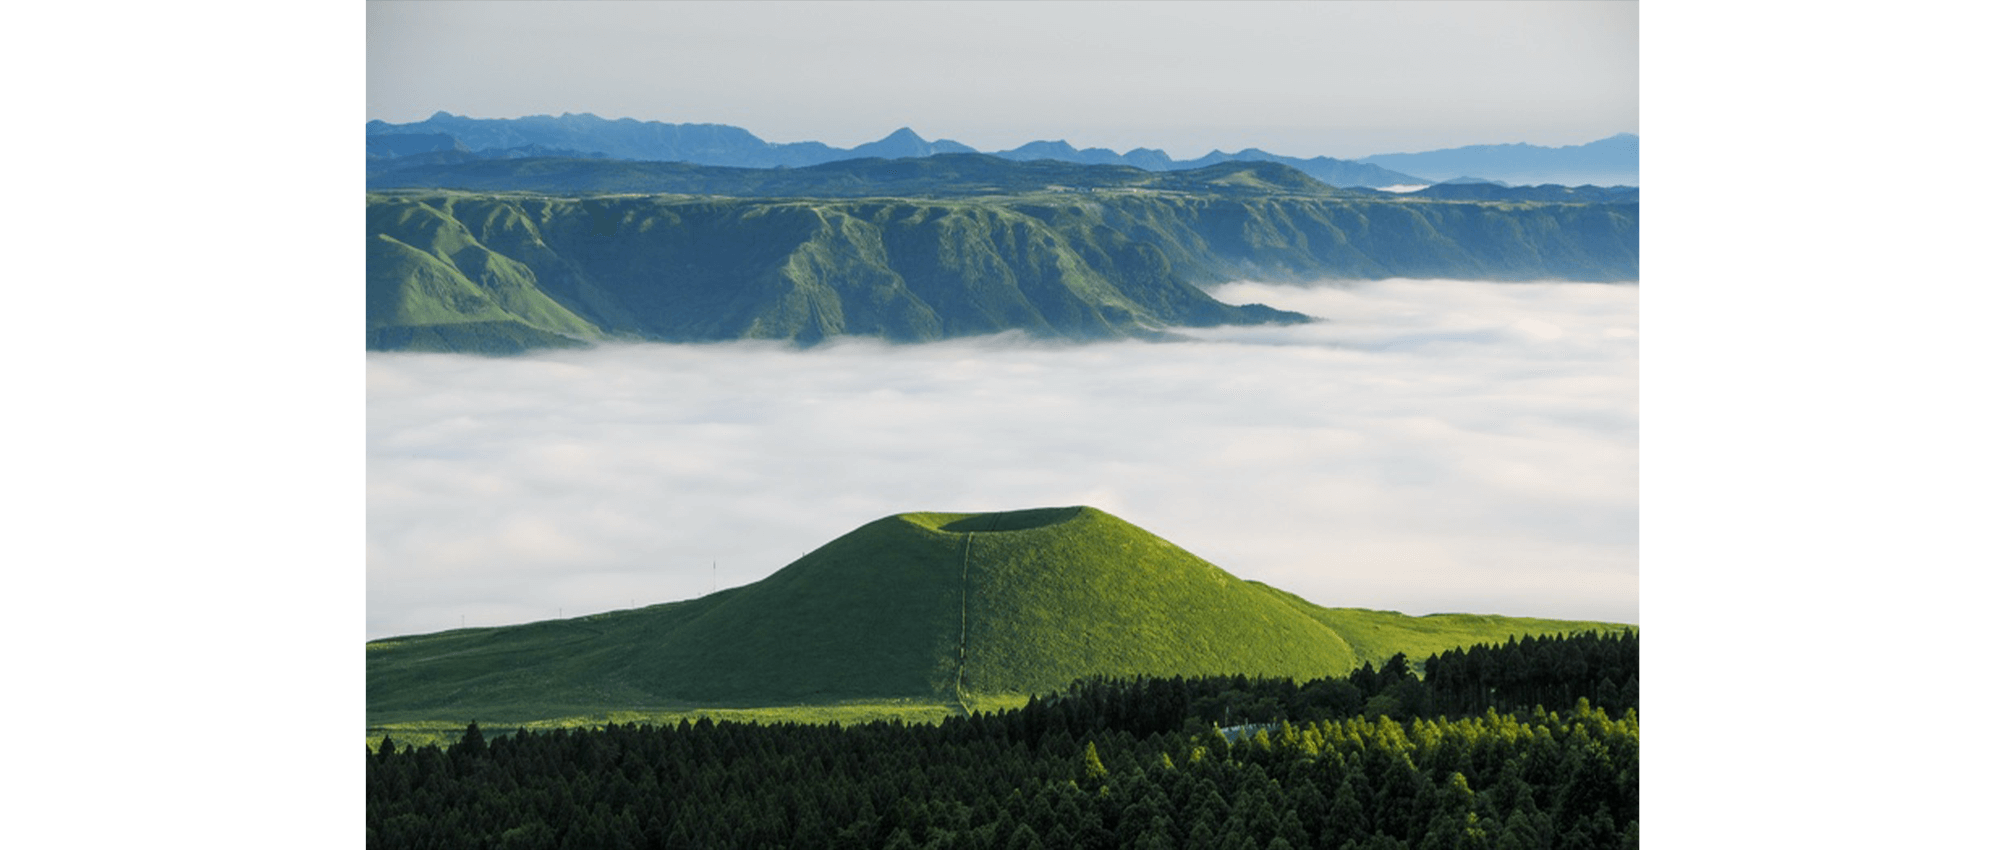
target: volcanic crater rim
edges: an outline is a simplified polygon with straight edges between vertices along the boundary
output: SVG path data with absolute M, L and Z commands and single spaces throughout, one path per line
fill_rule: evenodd
M 944 532 L 985 534 L 1035 530 L 1059 525 L 1079 518 L 1091 509 L 1084 506 L 1036 508 L 1009 511 L 969 514 L 932 514 L 925 518 L 931 522 L 918 522 Z

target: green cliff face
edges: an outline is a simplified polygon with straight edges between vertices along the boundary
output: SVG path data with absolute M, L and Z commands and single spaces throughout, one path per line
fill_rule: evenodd
M 773 339 L 812 343 L 843 334 L 909 342 L 1019 330 L 1042 338 L 1081 340 L 1159 336 L 1171 327 L 1306 321 L 1306 317 L 1257 305 L 1225 305 L 1207 296 L 1199 286 L 1234 279 L 1285 280 L 1400 277 L 1609 280 L 1637 278 L 1637 205 L 1513 204 L 1287 195 L 1261 191 L 1235 194 L 1148 191 L 1057 192 L 974 199 L 756 199 L 659 195 L 580 198 L 426 191 L 375 192 L 368 197 L 368 347 L 502 352 L 607 339 L 686 341 Z

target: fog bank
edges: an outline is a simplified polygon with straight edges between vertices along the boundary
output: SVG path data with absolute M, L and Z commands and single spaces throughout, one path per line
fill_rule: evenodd
M 1308 288 L 1234 283 L 1215 292 L 1229 303 L 1257 301 L 1326 318 L 1308 326 L 1190 330 L 1191 342 L 1046 344 L 1011 335 L 903 347 L 849 340 L 802 351 L 775 344 L 625 345 L 502 358 L 374 352 L 368 358 L 368 636 L 531 621 L 675 600 L 757 580 L 860 523 L 905 510 L 979 511 L 1090 503 L 1140 525 L 1245 578 L 1264 581 L 1323 605 L 1637 621 L 1637 287 L 1593 284 L 1510 284 L 1401 280 Z

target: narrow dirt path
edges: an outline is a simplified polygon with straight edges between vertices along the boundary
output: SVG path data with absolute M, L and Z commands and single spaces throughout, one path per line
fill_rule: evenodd
M 969 565 L 972 546 L 973 532 L 968 531 L 965 535 L 965 544 L 962 562 L 961 587 L 961 633 L 958 648 L 958 660 L 955 685 L 955 696 L 963 713 L 969 717 L 972 712 L 965 698 L 963 679 L 967 656 L 967 649 L 969 594 Z

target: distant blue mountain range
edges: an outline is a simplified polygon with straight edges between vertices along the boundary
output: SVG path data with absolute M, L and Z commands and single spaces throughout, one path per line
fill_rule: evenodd
M 848 159 L 925 157 L 943 153 L 977 153 L 975 148 L 950 140 L 926 140 L 906 126 L 876 141 L 841 150 L 818 142 L 772 143 L 736 126 L 605 119 L 588 113 L 501 119 L 470 118 L 440 111 L 423 121 L 395 124 L 377 120 L 367 124 L 369 158 L 452 153 L 492 157 L 557 156 L 671 162 L 750 168 L 801 167 Z M 1194 160 L 1175 160 L 1159 149 L 1137 148 L 1122 154 L 1103 148 L 1076 149 L 1065 141 L 1037 141 L 991 155 L 1018 161 L 1046 159 L 1085 164 L 1120 164 L 1156 171 L 1195 169 L 1231 161 L 1270 161 L 1288 165 L 1333 186 L 1378 188 L 1427 184 L 1461 176 L 1518 184 L 1575 183 L 1541 176 L 1624 176 L 1618 183 L 1637 186 L 1637 137 L 1625 134 L 1588 145 L 1560 148 L 1513 145 L 1483 146 L 1415 154 L 1389 154 L 1356 160 L 1288 157 L 1252 148 L 1232 153 L 1215 151 Z M 1457 165 L 1462 162 L 1490 168 L 1494 173 Z M 1596 179 L 1579 181 L 1613 185 Z
M 1559 184 L 1573 186 L 1588 184 L 1639 186 L 1639 137 L 1632 134 L 1619 134 L 1586 144 L 1560 147 L 1546 147 L 1524 144 L 1480 145 L 1425 152 L 1373 155 L 1356 160 L 1424 178 L 1421 182 L 1439 182 L 1466 176 L 1515 185 Z

